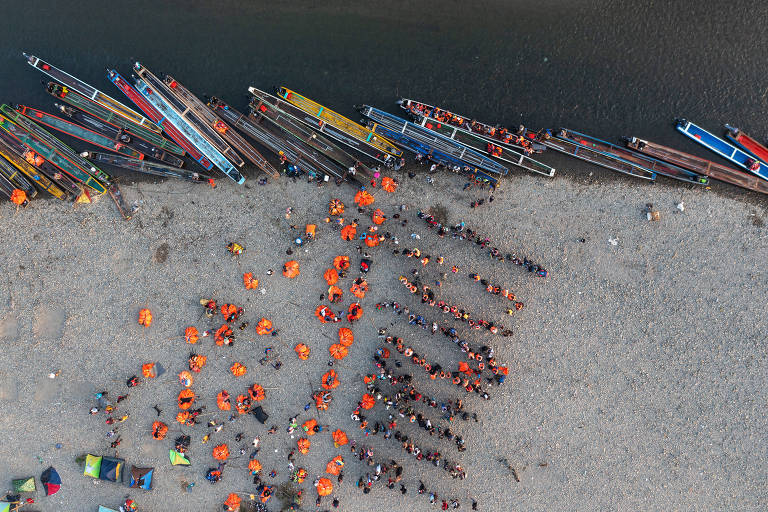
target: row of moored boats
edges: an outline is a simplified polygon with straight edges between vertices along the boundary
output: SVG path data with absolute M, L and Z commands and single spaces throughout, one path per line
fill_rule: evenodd
M 366 187 L 376 178 L 379 164 L 396 169 L 405 163 L 404 151 L 492 186 L 513 167 L 551 177 L 556 169 L 538 160 L 547 148 L 624 174 L 652 181 L 658 174 L 693 184 L 707 185 L 709 177 L 768 194 L 768 148 L 728 124 L 725 140 L 684 119 L 677 121 L 677 130 L 734 164 L 737 168 L 714 162 L 645 140 L 627 137 L 621 146 L 568 129 L 533 132 L 521 126 L 515 130 L 485 123 L 438 107 L 408 99 L 398 101 L 408 120 L 368 105 L 355 107 L 366 118 L 365 125 L 351 120 L 290 89 L 279 87 L 273 94 L 250 86 L 249 113 L 241 113 L 218 97 L 200 99 L 172 76 L 157 76 L 137 61 L 130 81 L 114 69 L 107 69 L 107 77 L 134 106 L 129 106 L 38 57 L 24 54 L 28 64 L 47 76 L 46 90 L 54 99 L 53 113 L 23 105 L 0 105 L 0 195 L 23 207 L 42 189 L 62 201 L 73 197 L 83 202 L 108 192 L 125 217 L 129 216 L 113 177 L 101 167 L 115 168 L 200 183 L 212 183 L 217 171 L 240 184 L 246 180 L 241 171 L 248 162 L 269 177 L 306 175 L 320 180 L 355 181 Z M 78 152 L 53 134 L 58 132 L 90 146 Z M 195 161 L 202 169 L 189 169 L 188 161 Z

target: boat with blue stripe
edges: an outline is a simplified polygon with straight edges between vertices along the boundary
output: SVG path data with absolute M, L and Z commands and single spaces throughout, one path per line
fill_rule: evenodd
M 399 144 L 402 147 L 414 153 L 424 155 L 435 163 L 444 165 L 452 169 L 457 167 L 466 172 L 468 168 L 470 174 L 473 174 L 476 178 L 489 183 L 495 187 L 497 183 L 497 178 L 490 175 L 478 168 L 470 165 L 466 162 L 441 150 L 423 142 L 415 139 L 404 133 L 392 129 L 374 122 L 370 120 L 368 127 L 373 132 Z
M 726 159 L 754 174 L 764 179 L 768 180 L 768 165 L 761 162 L 746 152 L 733 146 L 727 142 L 685 119 L 678 119 L 676 122 L 676 127 L 678 131 Z
M 426 146 L 450 156 L 456 160 L 461 161 L 461 165 L 469 165 L 487 172 L 503 175 L 508 174 L 508 169 L 495 161 L 451 139 L 426 128 L 396 116 L 367 105 L 357 107 L 360 113 L 375 123 L 385 127 L 392 131 L 406 136 Z
M 636 167 L 640 172 L 649 173 L 655 173 L 692 184 L 705 185 L 709 184 L 709 179 L 705 176 L 677 166 L 635 152 L 628 149 L 594 137 L 562 127 L 555 137 L 583 146 L 589 150 L 622 160 Z
M 236 168 L 203 137 L 191 127 L 171 105 L 165 101 L 165 99 L 151 88 L 140 78 L 136 78 L 135 81 L 136 88 L 149 103 L 164 116 L 159 122 L 161 127 L 165 121 L 170 123 L 198 148 L 212 163 L 234 181 L 240 184 L 244 183 L 245 179 Z

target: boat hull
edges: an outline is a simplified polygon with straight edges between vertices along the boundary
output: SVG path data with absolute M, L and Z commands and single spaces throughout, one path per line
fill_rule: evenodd
M 751 168 L 748 164 L 749 160 L 754 160 L 748 153 L 739 149 L 691 122 L 684 119 L 681 119 L 676 122 L 676 128 L 679 132 L 722 157 L 763 179 L 768 180 L 768 165 L 755 159 L 756 164 L 756 168 Z
M 754 175 L 674 149 L 634 137 L 628 137 L 626 141 L 627 147 L 636 151 L 690 170 L 730 184 L 750 190 L 768 194 L 768 182 Z
M 192 171 L 184 170 L 176 167 L 145 161 L 136 160 L 119 155 L 95 152 L 85 152 L 80 155 L 91 161 L 141 173 L 165 177 L 174 178 L 200 183 L 208 182 L 212 177 Z
M 557 137 L 580 145 L 592 151 L 617 158 L 637 167 L 641 171 L 659 174 L 691 184 L 707 185 L 709 181 L 707 177 L 676 166 L 671 165 L 660 161 L 634 152 L 628 149 L 569 129 L 561 129 Z
M 129 121 L 156 133 L 161 133 L 160 127 L 140 114 L 102 92 L 79 79 L 57 68 L 35 56 L 24 53 L 29 65 L 54 79 L 58 82 L 65 85 L 78 92 L 85 97 L 91 99 L 117 115 Z

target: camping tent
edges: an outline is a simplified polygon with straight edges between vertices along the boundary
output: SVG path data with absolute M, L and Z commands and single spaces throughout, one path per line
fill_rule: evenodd
M 190 465 L 190 461 L 182 454 L 176 451 L 177 450 L 169 449 L 169 455 L 170 461 L 172 465 Z
M 254 409 L 253 409 L 252 413 L 257 420 L 262 424 L 265 424 L 269 416 L 268 415 L 261 406 L 259 406 Z
M 35 492 L 36 490 L 35 477 L 27 477 L 29 478 L 16 479 L 12 481 L 13 490 L 16 492 Z
M 89 476 L 93 478 L 99 478 L 102 461 L 102 457 L 89 454 L 86 457 L 84 472 L 84 476 Z
M 131 472 L 130 488 L 139 488 L 147 490 L 152 490 L 152 480 L 154 468 L 139 468 L 132 465 Z
M 107 457 L 105 455 L 102 459 L 99 476 L 100 479 L 115 482 L 123 482 L 123 470 L 125 465 L 125 461 L 119 458 Z
M 61 480 L 59 475 L 55 469 L 52 466 L 47 469 L 41 474 L 41 482 L 44 486 L 46 495 L 52 495 L 59 491 L 61 487 Z

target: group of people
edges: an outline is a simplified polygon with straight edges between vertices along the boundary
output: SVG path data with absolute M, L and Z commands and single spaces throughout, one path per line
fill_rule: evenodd
M 436 229 L 439 237 L 443 238 L 446 234 L 450 234 L 452 238 L 473 242 L 483 250 L 492 245 L 490 238 L 481 236 L 478 232 L 467 228 L 463 221 L 451 227 L 447 227 L 438 222 L 433 215 L 420 211 L 416 214 L 420 219 L 424 220 L 431 229 Z M 526 258 L 521 259 L 515 255 L 510 253 L 505 255 L 496 247 L 491 247 L 487 253 L 490 257 L 499 261 L 509 261 L 516 265 L 525 267 L 530 272 L 540 277 L 547 277 L 548 273 L 542 266 Z

